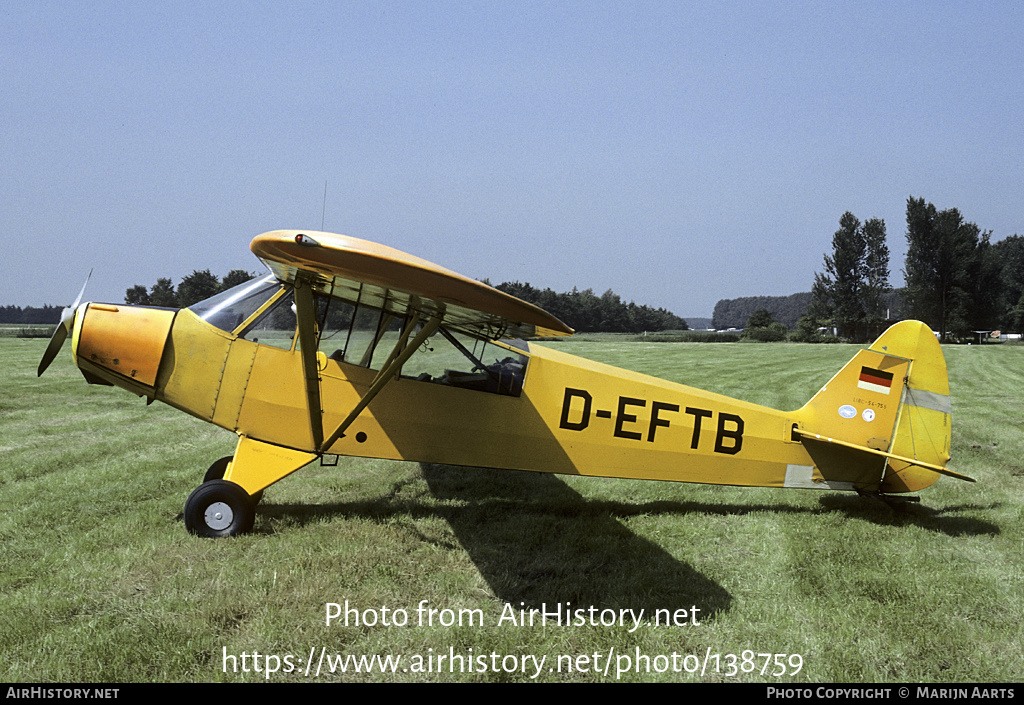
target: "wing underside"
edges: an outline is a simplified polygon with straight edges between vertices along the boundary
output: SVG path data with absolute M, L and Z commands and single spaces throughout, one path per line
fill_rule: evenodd
M 293 284 L 301 277 L 317 292 L 354 305 L 377 308 L 396 317 L 406 317 L 411 314 L 427 320 L 440 315 L 444 327 L 476 339 L 549 337 L 571 335 L 573 330 L 544 310 L 484 284 L 403 253 L 352 238 L 321 233 L 301 233 L 297 231 L 275 231 L 253 239 L 252 249 L 279 280 Z

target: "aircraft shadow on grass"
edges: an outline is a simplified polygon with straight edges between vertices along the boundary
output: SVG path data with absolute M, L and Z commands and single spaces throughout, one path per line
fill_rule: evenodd
M 732 597 L 722 586 L 670 555 L 664 548 L 632 532 L 617 520 L 617 503 L 590 502 L 556 476 L 527 472 L 477 470 L 434 464 L 421 464 L 422 473 L 433 496 L 439 500 L 457 500 L 466 504 L 453 508 L 446 517 L 456 536 L 497 597 L 513 605 L 529 608 L 568 602 L 572 608 L 643 608 L 648 615 L 660 609 L 672 612 L 699 607 L 701 622 L 730 607 Z
M 652 513 L 631 502 L 588 501 L 556 476 L 522 471 L 497 471 L 432 464 L 419 465 L 432 497 L 446 504 L 437 506 L 423 501 L 392 498 L 402 489 L 396 485 L 391 495 L 361 502 L 313 505 L 261 503 L 259 514 L 285 518 L 294 525 L 311 523 L 325 516 L 362 516 L 380 519 L 401 515 L 414 517 L 441 516 L 449 523 L 456 538 L 496 596 L 517 608 L 532 609 L 572 603 L 567 609 L 644 609 L 647 616 L 659 610 L 701 609 L 697 618 L 703 623 L 731 606 L 732 597 L 722 586 L 669 554 L 664 548 L 630 531 L 616 517 Z M 660 506 L 655 512 L 676 511 Z
M 881 525 L 914 526 L 953 537 L 960 536 L 994 536 L 1001 533 L 999 526 L 989 521 L 967 516 L 955 516 L 956 512 L 966 511 L 975 512 L 990 512 L 999 508 L 998 502 L 985 505 L 971 503 L 935 508 L 926 505 L 910 503 L 902 504 L 896 503 L 891 508 L 872 498 L 833 494 L 827 494 L 819 499 L 819 506 L 826 511 L 836 511 L 847 514 L 848 518 L 868 521 Z
M 732 599 L 727 589 L 673 556 L 662 547 L 630 531 L 617 519 L 636 515 L 676 514 L 741 515 L 764 512 L 816 515 L 839 512 L 853 519 L 884 525 L 912 525 L 951 536 L 999 534 L 999 526 L 976 518 L 949 515 L 958 511 L 995 509 L 968 504 L 936 509 L 911 503 L 893 508 L 871 498 L 828 493 L 818 499 L 818 507 L 784 503 L 756 504 L 663 501 L 647 502 L 587 500 L 557 476 L 531 472 L 469 468 L 421 463 L 419 468 L 432 496 L 444 505 L 434 505 L 414 499 L 396 499 L 405 485 L 418 481 L 414 477 L 397 484 L 388 495 L 360 502 L 315 505 L 262 503 L 260 514 L 283 517 L 300 526 L 324 516 L 360 516 L 381 519 L 396 516 L 442 516 L 495 595 L 516 608 L 534 609 L 569 602 L 572 609 L 644 609 L 649 616 L 656 610 L 700 609 L 701 622 L 729 609 Z

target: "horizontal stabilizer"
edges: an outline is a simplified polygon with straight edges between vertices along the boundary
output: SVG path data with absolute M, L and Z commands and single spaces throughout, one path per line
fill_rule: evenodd
M 883 451 L 861 446 L 836 439 L 802 431 L 798 429 L 792 430 L 796 435 L 822 442 L 841 446 L 905 463 L 930 470 L 937 473 L 969 482 L 976 482 L 973 478 L 950 470 L 944 467 Z

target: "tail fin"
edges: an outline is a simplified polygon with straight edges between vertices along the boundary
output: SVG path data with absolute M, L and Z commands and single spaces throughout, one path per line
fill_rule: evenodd
M 941 474 L 973 481 L 967 477 L 944 468 L 950 458 L 951 408 L 946 367 L 940 346 L 929 327 L 917 321 L 903 321 L 892 326 L 866 350 L 862 350 L 801 409 L 794 413 L 794 435 L 804 442 L 823 476 L 836 473 L 838 479 L 846 479 L 859 489 L 896 493 L 917 491 L 933 484 Z

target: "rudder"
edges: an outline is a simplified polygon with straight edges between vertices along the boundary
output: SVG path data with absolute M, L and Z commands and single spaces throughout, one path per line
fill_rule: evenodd
M 934 334 L 928 326 L 918 321 L 905 321 L 892 326 L 870 347 L 874 350 L 910 359 L 908 375 L 903 391 L 894 435 L 889 451 L 894 456 L 921 461 L 932 468 L 893 458 L 889 459 L 887 470 L 880 489 L 884 492 L 912 492 L 929 486 L 937 480 L 936 467 L 944 468 L 950 459 L 951 433 L 951 401 L 946 363 L 940 346 Z M 946 470 L 944 474 L 969 479 Z

